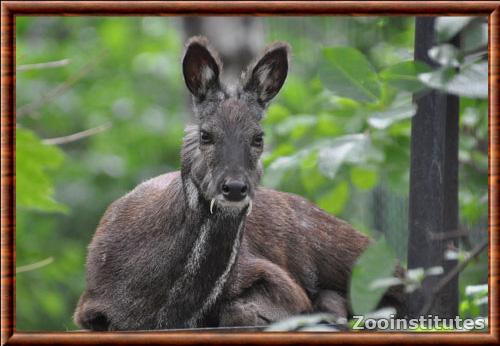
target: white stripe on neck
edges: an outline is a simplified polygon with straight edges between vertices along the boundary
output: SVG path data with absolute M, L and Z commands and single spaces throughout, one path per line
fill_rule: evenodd
M 197 323 L 203 316 L 207 311 L 215 302 L 218 297 L 221 293 L 224 286 L 228 278 L 231 269 L 234 265 L 239 248 L 240 242 L 240 234 L 245 222 L 241 221 L 238 227 L 236 238 L 234 243 L 232 249 L 229 261 L 227 266 L 225 270 L 221 276 L 217 280 L 210 294 L 203 304 L 201 308 L 197 311 L 195 313 L 191 319 L 187 322 L 187 326 L 192 328 L 196 327 Z
M 200 227 L 200 234 L 195 243 L 190 253 L 185 269 L 184 274 L 178 279 L 174 283 L 169 293 L 169 302 L 173 301 L 178 295 L 184 293 L 183 290 L 187 280 L 194 275 L 199 268 L 200 264 L 200 260 L 203 255 L 205 250 L 207 249 L 206 242 L 210 230 L 209 219 Z

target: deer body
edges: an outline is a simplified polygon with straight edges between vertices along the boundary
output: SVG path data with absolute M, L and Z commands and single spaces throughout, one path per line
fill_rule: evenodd
M 259 122 L 268 103 L 278 92 L 285 80 L 288 68 L 288 45 L 279 43 L 270 46 L 259 60 L 250 66 L 239 87 L 229 91 L 220 83 L 219 74 L 222 66 L 204 38 L 194 38 L 188 42 L 183 62 L 184 78 L 193 98 L 197 124 L 187 127 L 181 154 L 181 171 L 159 176 L 143 183 L 111 205 L 103 217 L 89 246 L 87 261 L 87 286 L 79 301 L 75 314 L 75 322 L 84 328 L 96 330 L 128 330 L 264 324 L 295 314 L 317 310 L 328 311 L 344 317 L 347 313 L 346 297 L 352 265 L 370 241 L 346 223 L 330 215 L 298 196 L 257 187 L 263 170 L 260 160 L 263 145 L 262 132 Z
M 218 325 L 218 313 L 225 309 L 232 312 L 230 316 L 224 316 L 225 325 L 236 325 L 239 318 L 243 324 L 255 315 L 242 320 L 234 311 L 230 303 L 262 279 L 278 281 L 276 289 L 282 289 L 281 299 L 286 306 L 278 317 L 311 310 L 312 303 L 309 297 L 314 297 L 323 287 L 345 293 L 352 264 L 369 241 L 345 223 L 324 212 L 300 197 L 263 188 L 257 189 L 251 214 L 247 217 L 241 214 L 220 218 L 211 214 L 207 207 L 201 214 L 189 208 L 179 172 L 163 175 L 147 181 L 111 205 L 103 217 L 89 248 L 87 289 L 80 302 L 76 317 L 78 324 L 91 329 L 119 330 L 136 329 L 160 329 Z M 265 315 L 263 320 L 253 322 L 259 324 L 274 319 Z M 248 271 L 249 261 L 257 266 Z

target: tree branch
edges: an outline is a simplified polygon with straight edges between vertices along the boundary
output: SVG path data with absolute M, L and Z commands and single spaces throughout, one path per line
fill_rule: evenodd
M 488 53 L 488 46 L 486 45 L 482 46 L 480 46 L 475 48 L 464 51 L 463 54 L 465 56 L 477 54 L 478 56 L 487 55 Z
M 20 65 L 16 67 L 16 71 L 22 71 L 35 70 L 60 67 L 68 65 L 71 61 L 68 59 L 62 59 L 62 60 L 46 62 L 44 63 L 40 63 L 28 64 Z
M 426 315 L 429 312 L 433 305 L 437 295 L 452 279 L 465 269 L 466 266 L 483 251 L 488 247 L 488 239 L 486 238 L 471 251 L 468 257 L 463 261 L 459 263 L 441 279 L 433 289 L 431 295 L 422 309 L 419 315 L 422 316 Z
M 64 144 L 77 141 L 84 138 L 91 136 L 109 129 L 113 125 L 109 122 L 93 128 L 92 128 L 79 132 L 65 136 L 45 139 L 41 140 L 43 144 L 53 145 L 57 145 Z
M 43 95 L 38 99 L 30 103 L 20 107 L 16 111 L 16 116 L 18 117 L 34 113 L 37 109 L 50 102 L 59 96 L 65 93 L 70 87 L 81 79 L 87 74 L 102 60 L 105 55 L 105 52 L 101 52 L 97 57 L 90 61 L 85 65 L 75 74 L 71 76 L 64 82 L 60 84 L 50 91 Z
M 454 230 L 448 231 L 441 233 L 430 233 L 429 235 L 429 239 L 434 240 L 444 240 L 465 237 L 469 235 L 468 231 L 464 229 L 457 229 L 459 230 Z
M 50 257 L 43 260 L 27 265 L 16 268 L 16 274 L 18 274 L 24 272 L 35 270 L 43 267 L 53 262 L 54 258 L 52 257 Z

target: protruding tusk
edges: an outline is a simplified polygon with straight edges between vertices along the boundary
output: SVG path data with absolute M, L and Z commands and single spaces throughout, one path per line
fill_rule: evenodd
M 215 203 L 215 199 L 214 197 L 211 201 L 210 206 L 210 213 L 213 214 L 213 207 Z
M 249 216 L 252 210 L 252 200 L 250 200 L 249 203 L 247 210 L 247 211 L 246 215 Z

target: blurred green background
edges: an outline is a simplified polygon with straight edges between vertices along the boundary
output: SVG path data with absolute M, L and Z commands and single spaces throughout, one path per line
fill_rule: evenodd
M 234 75 L 269 42 L 286 40 L 292 45 L 293 59 L 289 78 L 263 121 L 266 133 L 264 185 L 302 195 L 326 210 L 348 221 L 361 231 L 377 239 L 382 233 L 404 264 L 406 255 L 409 169 L 410 126 L 415 110 L 411 94 L 423 95 L 431 86 L 460 96 L 460 177 L 459 181 L 460 227 L 468 234 L 462 238 L 461 250 L 466 251 L 487 236 L 487 125 L 487 30 L 485 18 L 442 19 L 438 21 L 438 41 L 430 54 L 436 62 L 436 68 L 413 63 L 414 17 L 246 17 L 234 18 L 16 17 L 16 97 L 17 117 L 16 144 L 16 317 L 18 330 L 73 330 L 72 314 L 85 283 L 84 266 L 87 246 L 102 214 L 110 203 L 146 179 L 165 172 L 179 169 L 179 154 L 184 126 L 191 118 L 188 93 L 182 77 L 180 62 L 184 40 L 193 34 L 206 34 L 221 54 L 228 71 Z M 475 304 L 465 292 L 465 286 L 487 283 L 487 257 L 484 253 L 478 260 L 471 263 L 460 277 L 461 316 L 484 315 L 485 304 Z M 457 50 L 446 43 L 450 38 L 461 31 L 462 48 Z

